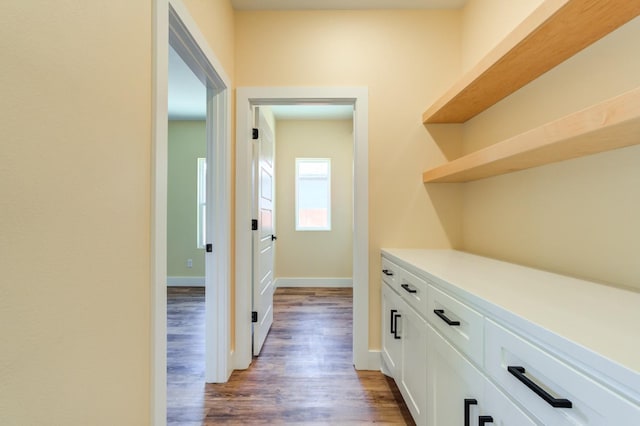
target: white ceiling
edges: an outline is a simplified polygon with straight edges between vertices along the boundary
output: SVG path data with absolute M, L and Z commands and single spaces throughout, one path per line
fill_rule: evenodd
M 467 2 L 467 0 L 232 0 L 233 7 L 237 10 L 318 10 L 322 9 L 341 10 L 370 9 L 457 9 L 463 7 Z

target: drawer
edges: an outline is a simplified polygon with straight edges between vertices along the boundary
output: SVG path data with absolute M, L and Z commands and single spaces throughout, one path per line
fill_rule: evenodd
M 429 284 L 428 289 L 428 320 L 440 333 L 467 356 L 479 365 L 482 365 L 483 359 L 483 316 L 465 304 L 459 301 Z
M 383 281 L 390 285 L 391 287 L 395 289 L 395 283 L 397 276 L 397 274 L 400 269 L 399 267 L 387 259 L 382 257 L 382 267 L 381 274 Z
M 397 278 L 394 285 L 394 289 L 400 294 L 401 298 L 407 302 L 411 306 L 424 318 L 426 318 L 427 310 L 427 299 L 428 295 L 427 288 L 427 283 L 421 278 L 409 272 L 404 269 L 400 268 Z
M 546 425 L 637 425 L 640 417 L 640 407 L 625 399 L 546 351 L 488 319 L 485 330 L 485 370 L 511 397 Z

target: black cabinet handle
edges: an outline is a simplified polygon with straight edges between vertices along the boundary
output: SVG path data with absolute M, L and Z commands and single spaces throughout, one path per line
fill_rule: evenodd
M 408 284 L 401 284 L 401 287 L 406 291 L 409 293 L 417 293 L 417 290 L 415 289 L 410 288 L 410 285 Z
M 493 423 L 493 419 L 492 416 L 479 416 L 478 418 L 479 422 L 479 426 L 482 426 L 486 424 L 487 423 Z
M 553 407 L 558 408 L 572 408 L 572 402 L 567 399 L 561 399 L 555 398 L 525 375 L 525 368 L 520 366 L 508 366 L 507 370 L 521 382 Z
M 394 317 L 397 312 L 397 310 L 393 309 L 391 310 L 390 311 L 390 333 L 395 335 L 396 331 L 395 330 L 395 324 Z
M 453 321 L 448 318 L 444 313 L 444 310 L 440 309 L 435 309 L 433 312 L 444 321 L 447 325 L 452 326 L 460 326 L 460 322 L 458 321 Z
M 476 399 L 469 398 L 464 400 L 464 426 L 470 426 L 470 406 L 473 405 L 477 405 L 477 402 L 478 403 Z
M 400 337 L 397 333 L 398 332 L 397 321 L 398 318 L 401 318 L 401 315 L 397 313 L 395 313 L 395 315 L 393 318 L 393 334 L 395 339 L 401 339 L 401 335 Z
M 277 240 L 277 236 L 276 236 L 272 234 L 271 236 L 271 240 L 273 241 Z
M 393 272 L 388 269 L 383 269 L 382 271 L 385 275 L 389 276 L 393 276 L 394 275 Z

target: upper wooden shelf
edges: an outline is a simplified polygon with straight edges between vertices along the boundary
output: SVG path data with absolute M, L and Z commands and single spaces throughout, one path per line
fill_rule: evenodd
M 423 182 L 466 182 L 569 159 L 633 145 L 640 144 L 640 87 L 626 93 L 593 106 L 541 126 L 514 137 L 469 154 L 423 173 Z
M 423 114 L 423 123 L 463 123 L 488 108 L 599 39 L 616 29 L 640 14 L 640 0 L 546 0 L 494 48 L 428 109 Z

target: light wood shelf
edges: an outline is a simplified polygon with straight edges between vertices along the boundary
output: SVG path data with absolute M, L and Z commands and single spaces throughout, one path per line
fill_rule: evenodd
M 640 87 L 621 95 L 559 119 L 424 172 L 423 182 L 465 182 L 543 165 L 633 145 L 640 144 Z
M 462 123 L 488 108 L 596 41 L 608 34 L 640 14 L 640 0 L 545 0 L 538 8 L 519 25 L 428 109 L 423 114 L 423 123 Z

